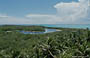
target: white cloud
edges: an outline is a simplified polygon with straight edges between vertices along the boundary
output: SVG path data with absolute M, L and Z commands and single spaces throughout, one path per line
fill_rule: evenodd
M 56 23 L 59 18 L 60 17 L 58 17 L 55 15 L 43 14 L 28 14 L 27 16 L 26 14 L 26 19 L 27 17 L 29 21 L 30 20 L 37 24 L 51 24 Z
M 31 18 L 29 19 L 36 20 L 38 22 L 39 20 L 39 24 L 40 23 L 44 22 L 43 23 L 47 22 L 49 24 L 53 23 L 51 24 L 63 23 L 70 24 L 68 23 L 73 24 L 77 23 L 75 24 L 80 23 L 80 25 L 82 21 L 82 25 L 84 23 L 88 23 L 87 22 L 87 18 L 90 17 L 89 12 L 88 14 L 88 10 L 90 12 L 89 8 L 90 4 L 89 6 L 89 0 L 81 0 L 78 2 L 72 2 L 69 3 L 67 2 L 68 3 L 64 2 L 56 3 L 58 4 L 54 5 L 54 8 L 56 8 L 57 14 L 53 15 L 41 14 L 29 14 L 25 17 Z M 86 22 L 85 22 L 85 21 L 86 21 Z
M 58 4 L 54 5 L 54 8 L 56 8 L 57 13 L 53 15 L 49 14 L 28 14 L 24 17 L 26 18 L 19 18 L 13 17 L 6 15 L 0 15 L 0 23 L 3 24 L 1 23 L 6 24 L 88 24 L 89 23 L 90 25 L 90 7 L 89 0 L 81 0 L 78 2 L 70 2 L 69 3 L 67 2 L 68 3 L 64 2 L 56 3 Z
M 27 18 L 17 18 L 17 17 L 12 17 L 12 16 L 6 18 L 4 16 L 3 18 L 0 18 L 0 24 L 48 24 L 49 22 L 51 24 L 53 23 L 53 20 L 52 19 L 54 19 L 53 15 L 50 15 L 50 16 L 49 15 L 43 15 L 41 16 L 40 17 L 37 15 L 34 16 L 33 14 L 33 15 Z M 49 21 L 47 22 L 47 21 Z M 48 17 L 47 17 L 48 16 Z M 55 18 L 56 19 L 56 18 Z M 48 20 L 49 19 L 49 20 Z
M 87 17 L 88 13 L 88 7 L 89 9 L 88 1 L 90 0 L 80 0 L 79 2 L 75 2 L 67 3 L 61 2 L 63 3 L 59 3 L 54 6 L 57 10 L 58 16 L 60 16 L 60 19 L 61 17 L 64 21 L 62 22 L 69 23 L 73 22 L 78 21 L 82 19 Z M 72 22 L 70 22 L 70 21 L 71 21 Z
M 4 14 L 0 14 L 0 18 L 5 18 L 10 17 L 8 15 Z
M 41 14 L 30 14 L 26 15 L 26 17 L 53 17 L 53 15 Z
M 0 18 L 0 24 L 33 24 L 33 22 L 25 18 L 21 18 L 13 17 L 10 17 L 6 18 Z

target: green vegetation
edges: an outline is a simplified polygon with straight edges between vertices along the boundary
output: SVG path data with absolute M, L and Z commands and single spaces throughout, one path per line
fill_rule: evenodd
M 86 58 L 89 58 L 90 56 L 90 31 L 87 27 L 87 29 L 77 29 L 61 28 L 57 28 L 61 30 L 62 30 L 62 31 L 50 33 L 44 34 L 23 34 L 16 31 L 17 30 L 28 30 L 33 31 L 31 30 L 37 31 L 37 30 L 38 29 L 39 32 L 40 31 L 44 30 L 45 27 L 38 26 L 40 29 L 36 28 L 38 27 L 36 26 L 32 27 L 34 26 L 10 26 L 6 25 L 8 26 L 0 26 L 0 58 L 74 58 L 74 56 L 78 56 L 75 58 L 78 58 L 80 56 L 89 56 Z M 5 32 L 7 31 L 13 31 L 11 32 Z
M 3 31 L 23 31 L 21 30 L 26 31 L 37 31 L 37 32 L 41 31 L 45 31 L 44 28 L 45 27 L 39 26 L 24 26 L 12 25 L 3 25 L 5 26 L 0 26 L 0 30 Z

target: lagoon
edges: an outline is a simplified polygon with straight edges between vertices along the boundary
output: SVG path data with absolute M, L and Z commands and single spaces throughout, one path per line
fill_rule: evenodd
M 48 33 L 61 31 L 62 30 L 52 29 L 47 29 L 46 27 L 45 31 L 41 32 L 43 31 L 39 32 L 35 32 L 27 31 L 18 31 L 24 34 L 43 34 Z

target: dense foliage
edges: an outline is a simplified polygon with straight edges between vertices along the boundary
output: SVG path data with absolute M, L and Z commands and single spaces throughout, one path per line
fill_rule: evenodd
M 57 28 L 62 30 L 62 31 L 50 33 L 44 34 L 23 34 L 16 31 L 16 29 L 17 31 L 19 27 L 22 27 L 20 26 L 19 25 L 17 29 L 16 26 L 4 26 L 6 27 L 1 26 L 0 29 L 0 58 L 72 58 L 77 57 L 75 58 L 81 57 L 85 57 L 89 58 L 90 56 L 90 31 L 87 27 L 87 29 L 74 29 L 62 28 Z M 26 27 L 24 26 L 24 28 L 22 28 L 23 31 L 24 29 L 28 28 L 26 29 L 31 28 L 33 27 Z M 7 32 L 5 31 L 10 31 L 12 29 L 14 30 L 11 32 Z M 34 29 L 36 30 L 37 28 L 35 27 Z
M 24 26 L 12 25 L 2 25 L 4 26 L 0 26 L 0 30 L 3 31 L 19 31 L 17 30 L 21 31 L 19 30 L 28 31 L 45 31 L 43 26 Z

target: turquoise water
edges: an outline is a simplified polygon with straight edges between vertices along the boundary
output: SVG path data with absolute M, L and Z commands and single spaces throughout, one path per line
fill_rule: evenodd
M 26 26 L 33 25 L 43 26 L 50 27 L 56 27 L 69 28 L 85 28 L 83 29 L 88 28 L 90 28 L 90 24 L 22 24 Z
M 70 28 L 90 28 L 90 24 L 14 24 L 15 25 L 25 25 L 23 26 L 35 25 L 43 26 L 50 27 L 57 27 Z M 9 24 L 12 25 L 13 25 L 13 24 Z M 8 25 L 7 23 L 6 25 Z
M 90 24 L 41 24 L 40 26 L 52 27 L 56 27 L 69 28 L 85 28 L 83 29 L 87 28 L 90 28 Z

